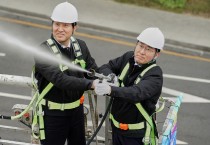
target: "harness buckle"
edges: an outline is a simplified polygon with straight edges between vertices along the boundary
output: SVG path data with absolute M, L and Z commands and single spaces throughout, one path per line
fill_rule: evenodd
M 36 124 L 32 127 L 32 131 L 37 137 L 39 134 L 39 126 L 40 125 Z
M 128 124 L 126 124 L 120 123 L 119 126 L 120 129 L 124 130 L 128 130 Z
M 151 141 L 150 137 L 143 137 L 142 142 L 145 144 L 151 145 Z
M 62 103 L 60 109 L 62 111 L 64 111 L 65 107 L 65 105 L 66 104 Z
M 37 115 L 42 116 L 44 116 L 44 111 L 37 111 Z

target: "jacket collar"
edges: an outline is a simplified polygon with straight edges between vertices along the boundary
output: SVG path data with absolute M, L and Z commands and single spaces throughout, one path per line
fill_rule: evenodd
M 156 60 L 150 62 L 146 64 L 141 65 L 136 63 L 133 55 L 129 60 L 130 65 L 138 66 L 139 68 L 143 68 L 143 69 L 153 64 L 156 64 Z

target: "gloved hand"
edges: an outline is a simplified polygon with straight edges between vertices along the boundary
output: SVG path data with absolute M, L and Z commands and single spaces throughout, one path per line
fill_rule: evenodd
M 111 78 L 110 79 L 114 76 L 113 82 L 110 82 L 108 79 L 104 79 L 103 82 L 106 83 L 111 86 L 119 86 L 118 79 L 118 77 L 114 74 L 112 73 L 107 76 L 107 77 Z
M 111 92 L 111 87 L 106 83 L 102 83 L 104 82 L 100 83 L 96 83 L 95 86 L 95 93 L 98 95 L 107 95 L 108 93 L 108 96 Z
M 94 89 L 95 89 L 95 85 L 101 81 L 98 79 L 97 79 L 93 81 L 91 88 Z
M 114 84 L 111 86 L 119 86 L 119 83 L 118 78 L 115 74 L 114 81 L 112 84 Z

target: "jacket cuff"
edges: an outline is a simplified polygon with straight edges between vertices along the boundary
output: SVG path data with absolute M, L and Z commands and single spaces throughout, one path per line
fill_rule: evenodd
M 93 90 L 93 88 L 91 88 L 93 83 L 93 80 L 88 80 L 87 78 L 87 90 Z
M 115 97 L 116 97 L 117 88 L 119 87 L 117 87 L 111 86 L 111 91 L 110 96 Z

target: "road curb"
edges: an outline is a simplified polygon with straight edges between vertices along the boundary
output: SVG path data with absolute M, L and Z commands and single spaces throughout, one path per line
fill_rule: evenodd
M 187 54 L 197 56 L 206 57 L 210 58 L 210 47 L 209 47 L 198 45 L 182 42 L 169 39 L 166 38 L 165 43 L 165 50 L 175 51 L 175 52 Z M 122 30 L 112 29 L 113 28 L 104 27 L 96 25 L 80 22 L 79 25 L 82 27 L 86 27 L 98 30 L 105 31 L 122 35 L 124 35 L 133 37 L 137 37 L 139 34 L 140 33 L 135 33 Z
M 165 49 L 166 50 L 174 51 L 175 52 L 187 54 L 197 56 L 203 57 L 210 58 L 210 47 L 203 46 L 199 45 L 182 42 L 169 39 L 166 38 Z M 136 33 L 130 32 L 123 30 L 119 30 L 107 27 L 91 24 L 79 21 L 79 26 L 84 27 L 95 29 L 100 31 L 104 31 L 118 34 L 123 35 L 134 37 L 136 37 L 140 34 Z M 35 19 L 41 19 L 46 21 L 50 21 L 50 20 L 49 16 L 42 14 L 35 13 L 17 9 L 10 8 L 2 6 L 0 6 L 0 10 L 6 11 L 7 12 L 14 13 L 17 15 L 22 15 L 32 17 Z

